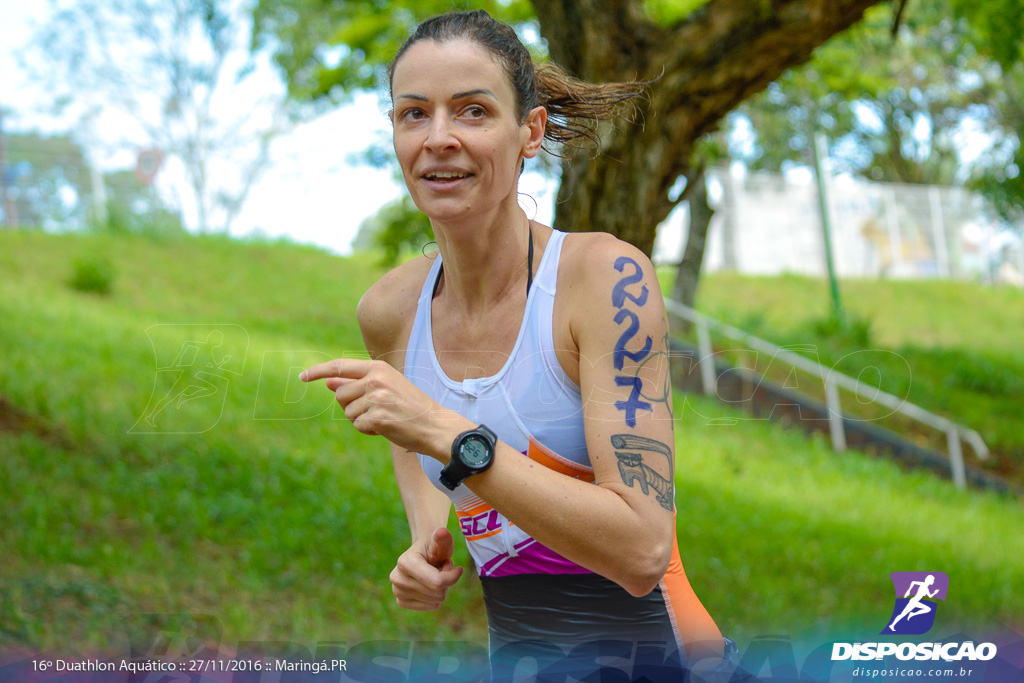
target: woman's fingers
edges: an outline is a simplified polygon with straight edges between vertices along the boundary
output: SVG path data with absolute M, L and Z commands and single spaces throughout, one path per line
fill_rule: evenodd
M 403 608 L 417 610 L 433 610 L 438 609 L 446 597 L 446 592 L 439 594 L 425 593 L 413 590 L 409 590 L 393 583 L 393 593 L 398 604 Z
M 335 391 L 336 400 L 343 406 L 345 416 L 359 429 L 361 425 L 355 424 L 357 419 L 365 415 L 375 406 L 387 407 L 387 404 L 392 402 L 390 393 L 377 391 L 361 382 L 355 382 L 350 380 L 351 384 L 343 385 Z M 363 421 L 365 428 L 373 429 L 367 422 L 385 421 L 390 418 L 386 410 L 376 412 Z
M 351 402 L 373 392 L 373 402 L 378 404 L 393 403 L 399 403 L 399 397 L 394 392 L 387 389 L 385 385 L 381 383 L 382 377 L 378 373 L 376 381 L 370 374 L 371 367 L 360 377 L 345 377 L 333 375 L 326 376 L 325 384 L 329 390 L 335 392 L 337 401 L 343 406 L 347 406 Z M 355 373 L 349 371 L 348 366 L 340 364 L 350 359 L 341 359 L 316 366 L 301 374 L 306 376 L 305 381 L 310 381 L 325 372 L 333 371 Z M 315 374 L 307 375 L 307 372 Z M 356 414 L 361 414 L 364 410 Z
M 454 543 L 452 535 L 447 528 L 439 527 L 434 532 L 424 548 L 423 556 L 429 564 L 440 569 L 447 562 L 449 565 L 454 552 Z
M 428 610 L 437 609 L 446 597 L 447 590 L 458 581 L 462 574 L 463 568 L 454 566 L 450 560 L 446 562 L 440 567 L 431 566 L 421 552 L 417 549 L 410 549 L 400 557 L 396 566 L 390 576 L 394 594 L 399 605 L 407 609 Z
M 366 375 L 373 366 L 375 361 L 364 359 L 336 359 L 315 365 L 300 373 L 299 377 L 300 381 L 311 381 L 333 377 L 358 379 Z
M 328 389 L 332 391 L 337 391 L 337 389 L 346 384 L 356 381 L 349 378 L 330 377 L 326 379 L 325 383 Z
M 445 567 L 439 572 L 441 582 L 445 587 L 445 591 L 457 582 L 463 573 L 464 569 L 460 566 L 454 566 L 450 560 Z
M 443 598 L 448 588 L 456 582 L 462 571 L 461 567 L 455 568 L 451 562 L 440 568 L 434 567 L 427 563 L 417 551 L 411 554 L 403 554 L 392 574 L 392 582 L 410 592 L 429 597 Z
M 368 412 L 373 408 L 378 408 L 369 418 L 376 421 L 389 421 L 406 419 L 410 416 L 402 405 L 406 399 L 395 389 L 391 388 L 390 379 L 379 375 L 371 375 L 358 380 L 343 378 L 328 379 L 328 388 L 334 390 L 337 402 L 345 409 L 345 416 L 352 421 Z
M 425 441 L 431 434 L 430 425 L 423 422 L 437 404 L 418 388 L 397 369 L 380 360 L 337 359 L 311 367 L 300 374 L 300 378 L 305 382 L 323 378 L 328 389 L 334 391 L 336 399 L 355 428 L 363 434 L 384 436 L 401 447 L 421 452 Z
M 396 595 L 396 602 L 401 607 L 407 609 L 419 611 L 432 611 L 438 609 L 441 603 L 439 602 L 424 602 L 419 600 L 406 598 Z
M 392 581 L 394 595 L 401 600 L 421 602 L 425 604 L 439 604 L 446 598 L 447 588 L 432 589 L 406 577 L 400 577 Z
M 353 422 L 366 412 L 366 401 L 365 396 L 360 396 L 352 401 L 342 401 L 339 397 L 338 401 L 344 406 L 344 413 L 347 419 Z

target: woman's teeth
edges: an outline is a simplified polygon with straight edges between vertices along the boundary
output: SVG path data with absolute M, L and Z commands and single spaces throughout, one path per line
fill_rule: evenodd
M 438 172 L 429 174 L 425 177 L 429 180 L 444 180 L 459 179 L 468 177 L 468 174 L 456 172 Z

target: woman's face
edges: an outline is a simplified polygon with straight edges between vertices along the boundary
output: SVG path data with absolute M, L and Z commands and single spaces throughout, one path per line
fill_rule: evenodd
M 440 43 L 424 39 L 410 47 L 395 66 L 392 82 L 393 104 L 392 113 L 394 146 L 407 186 L 416 205 L 431 218 L 442 223 L 463 219 L 504 205 L 515 206 L 520 159 L 532 157 L 539 152 L 546 114 L 542 108 L 534 109 L 522 125 L 517 121 L 515 95 L 502 67 L 485 48 L 472 41 L 464 40 Z

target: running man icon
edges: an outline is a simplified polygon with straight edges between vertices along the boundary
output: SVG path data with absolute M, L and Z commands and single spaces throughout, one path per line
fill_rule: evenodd
M 934 606 L 930 603 L 921 602 L 923 597 L 933 597 L 938 593 L 938 589 L 930 592 L 928 588 L 935 583 L 935 576 L 930 574 L 924 581 L 912 582 L 903 598 L 909 597 L 915 586 L 918 586 L 917 594 L 908 602 L 898 617 L 889 624 L 889 629 L 894 630 L 895 624 L 906 615 L 908 621 L 915 616 L 928 613 L 934 610 Z
M 224 334 L 219 330 L 212 330 L 204 342 L 190 341 L 184 343 L 179 354 L 170 367 L 161 369 L 174 370 L 178 372 L 178 378 L 162 399 L 145 416 L 146 422 L 152 427 L 156 426 L 155 420 L 157 415 L 172 402 L 177 401 L 178 408 L 188 401 L 213 395 L 217 392 L 217 386 L 206 378 L 210 376 L 220 376 L 220 370 L 231 358 L 231 354 L 225 354 L 218 360 L 214 351 L 223 345 Z M 204 365 L 203 361 L 208 355 L 209 359 Z
M 139 419 L 129 431 L 133 433 L 201 433 L 210 429 L 219 421 L 226 402 L 227 389 L 232 380 L 242 376 L 249 340 L 245 328 L 232 324 L 158 324 L 145 329 L 153 348 L 155 360 L 153 390 Z M 181 410 L 188 404 L 189 410 Z
M 948 576 L 941 572 L 896 572 L 891 575 L 896 593 L 895 605 L 890 622 L 881 633 L 922 634 L 930 630 L 933 624 L 937 607 L 935 600 L 945 600 L 949 582 Z

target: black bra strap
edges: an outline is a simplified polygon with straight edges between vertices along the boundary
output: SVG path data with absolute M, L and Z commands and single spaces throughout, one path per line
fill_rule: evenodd
M 528 297 L 532 284 L 533 276 L 534 242 L 532 227 L 532 222 L 529 228 L 528 266 L 528 279 L 526 289 Z M 441 276 L 443 273 L 443 261 L 439 268 L 436 280 L 433 286 L 431 299 L 435 297 L 440 283 Z
M 439 268 L 438 273 L 433 286 L 432 294 L 431 298 L 433 299 L 436 295 L 440 282 L 443 271 L 443 261 Z
M 528 259 L 528 279 L 526 291 L 528 297 L 532 283 L 533 277 L 534 244 L 532 228 L 532 222 L 529 226 L 529 236 Z

